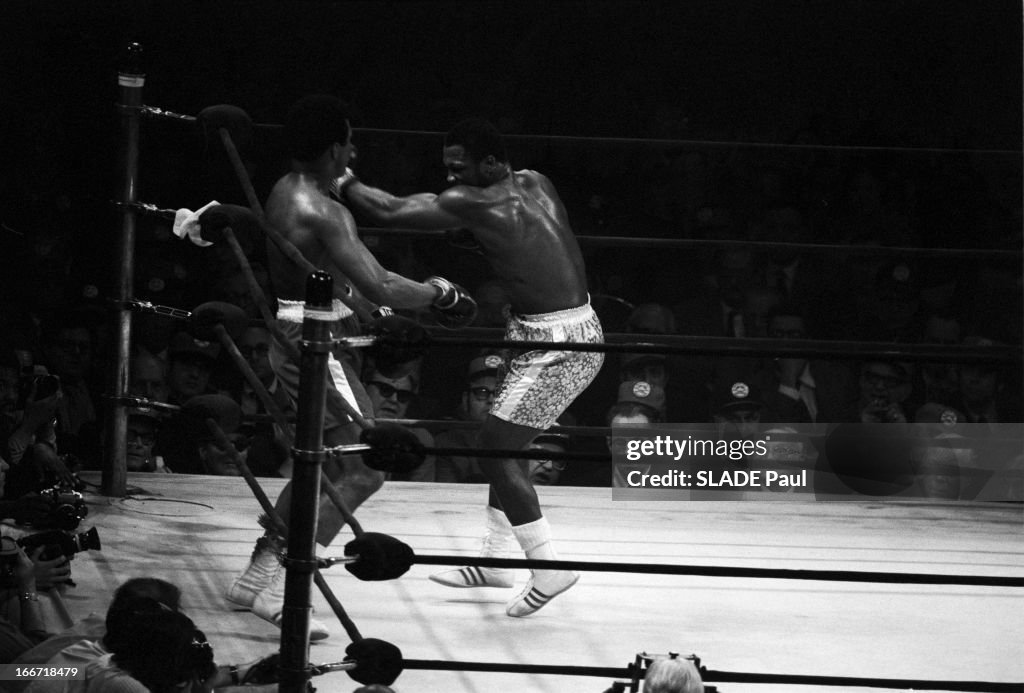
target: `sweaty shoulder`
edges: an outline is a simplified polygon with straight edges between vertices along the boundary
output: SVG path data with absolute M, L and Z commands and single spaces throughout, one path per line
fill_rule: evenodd
M 273 217 L 289 226 L 316 226 L 318 221 L 337 219 L 338 215 L 345 216 L 346 211 L 343 206 L 333 200 L 316 187 L 303 181 L 291 180 L 286 177 L 276 184 L 268 200 L 267 211 L 268 217 Z
M 435 198 L 437 205 L 442 209 L 450 213 L 463 217 L 488 208 L 494 204 L 498 191 L 488 188 L 482 188 L 464 185 L 457 185 L 447 189 Z
M 532 186 L 544 188 L 548 188 L 552 185 L 550 179 L 546 176 L 538 171 L 527 169 L 523 169 L 515 172 L 519 184 L 528 187 Z

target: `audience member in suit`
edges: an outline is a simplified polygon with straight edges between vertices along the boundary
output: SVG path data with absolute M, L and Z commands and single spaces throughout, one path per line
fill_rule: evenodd
M 781 357 L 760 360 L 760 367 L 751 378 L 760 386 L 766 406 L 765 420 L 780 423 L 825 423 L 839 421 L 845 415 L 849 404 L 856 396 L 856 384 L 848 363 L 831 359 Z M 776 339 L 797 340 L 810 338 L 804 317 L 794 305 L 777 306 L 768 319 L 768 337 Z

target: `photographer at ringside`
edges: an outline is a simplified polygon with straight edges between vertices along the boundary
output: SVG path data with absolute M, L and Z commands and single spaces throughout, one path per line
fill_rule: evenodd
M 38 583 L 33 562 L 23 549 L 10 537 L 0 537 L 0 662 L 15 662 L 20 654 L 49 637 L 41 611 L 37 591 Z
M 74 476 L 58 453 L 55 426 L 58 405 L 61 395 L 59 380 L 40 367 L 33 367 L 26 352 L 17 353 L 8 347 L 0 346 L 0 454 L 10 466 L 7 481 L 7 498 L 14 498 L 57 484 L 74 484 Z
M 57 394 L 38 400 L 31 399 L 24 410 L 19 411 L 19 388 L 25 389 L 25 379 L 20 372 L 21 364 L 12 350 L 0 348 L 0 520 L 11 520 L 18 525 L 45 527 L 53 524 L 55 505 L 53 501 L 35 491 L 47 475 L 33 466 L 21 467 L 17 465 L 33 465 L 42 460 L 48 460 L 51 465 L 56 458 L 55 450 L 48 441 L 52 441 L 52 420 Z M 43 558 L 44 547 L 34 547 L 23 551 L 33 565 L 35 585 L 42 591 L 71 581 L 69 560 L 65 555 Z M 11 476 L 20 476 L 21 483 L 13 485 Z M 34 450 L 37 445 L 45 449 L 38 456 Z M 29 397 L 37 386 L 28 386 Z M 45 470 L 58 469 L 54 466 L 41 468 Z M 30 472 L 16 475 L 19 469 Z M 29 461 L 25 459 L 26 455 L 33 455 Z M 53 453 L 53 459 L 46 454 Z M 60 477 L 54 472 L 51 476 Z

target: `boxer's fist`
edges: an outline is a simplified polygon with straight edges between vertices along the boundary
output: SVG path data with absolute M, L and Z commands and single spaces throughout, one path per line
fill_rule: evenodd
M 443 278 L 435 276 L 427 279 L 426 282 L 438 289 L 439 295 L 434 301 L 431 307 L 432 312 L 440 325 L 447 328 L 455 328 L 467 326 L 472 323 L 477 314 L 477 304 L 465 289 Z
M 344 174 L 341 176 L 332 180 L 329 187 L 330 194 L 338 200 L 342 202 L 346 202 L 346 191 L 350 186 L 359 180 L 355 173 L 351 169 L 346 167 Z

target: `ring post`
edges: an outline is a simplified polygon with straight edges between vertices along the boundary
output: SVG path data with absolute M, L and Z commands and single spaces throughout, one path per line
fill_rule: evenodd
M 326 454 L 323 450 L 323 426 L 326 397 L 329 352 L 331 340 L 330 322 L 320 317 L 331 312 L 333 279 L 329 273 L 318 271 L 307 278 L 303 328 L 303 346 L 300 364 L 300 377 L 292 485 L 292 498 L 286 566 L 285 599 L 282 613 L 280 659 L 280 693 L 305 693 L 311 674 L 308 663 L 311 583 L 315 567 L 315 544 L 322 459 Z
M 121 114 L 121 142 L 120 161 L 123 178 L 120 194 L 122 222 L 119 247 L 118 280 L 116 292 L 117 307 L 112 318 L 116 354 L 112 362 L 108 386 L 112 399 L 107 423 L 102 483 L 102 492 L 109 496 L 123 497 L 126 493 L 126 456 L 127 410 L 124 401 L 128 389 L 131 325 L 131 312 L 126 303 L 132 298 L 134 277 L 133 266 L 135 245 L 136 213 L 132 206 L 137 198 L 137 180 L 139 156 L 140 115 L 143 104 L 142 95 L 145 77 L 142 67 L 142 46 L 136 42 L 128 46 L 118 73 L 119 97 L 118 107 Z

